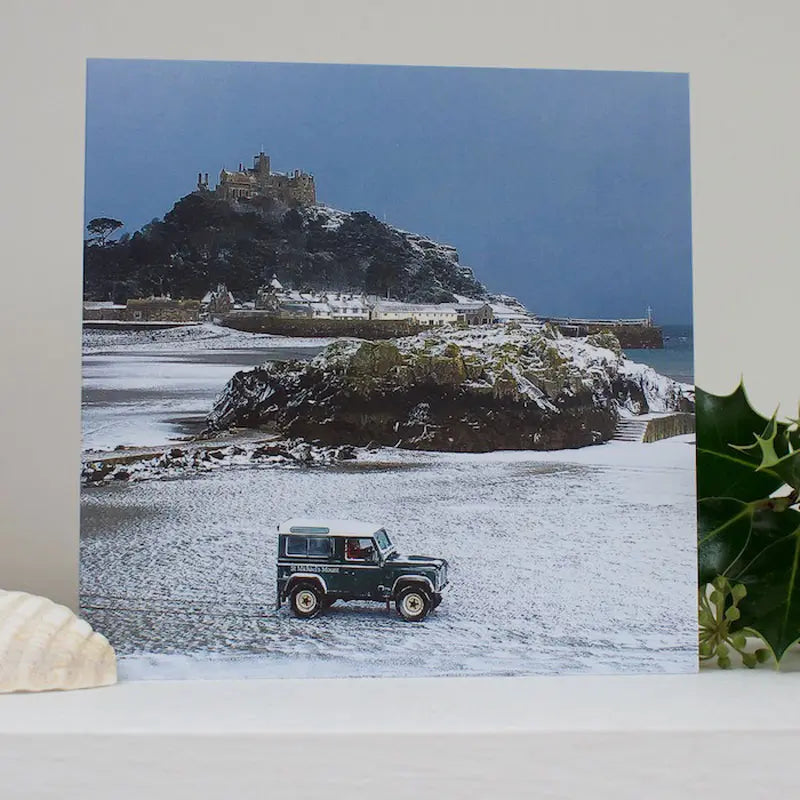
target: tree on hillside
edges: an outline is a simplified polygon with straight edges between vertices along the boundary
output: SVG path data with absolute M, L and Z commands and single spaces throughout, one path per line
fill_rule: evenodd
M 90 235 L 89 240 L 92 243 L 101 246 L 105 245 L 110 235 L 123 226 L 123 222 L 112 218 L 100 217 L 90 220 L 87 225 L 87 229 Z

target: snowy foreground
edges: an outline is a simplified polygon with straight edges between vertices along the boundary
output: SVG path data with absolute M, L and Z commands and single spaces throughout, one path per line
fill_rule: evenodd
M 381 450 L 353 462 L 327 467 L 236 467 L 178 479 L 87 488 L 83 493 L 81 557 L 83 614 L 118 648 L 124 678 L 472 675 L 581 672 L 690 672 L 696 670 L 694 437 L 681 437 L 652 444 L 612 443 L 570 451 L 467 454 Z M 379 604 L 342 603 L 311 621 L 294 620 L 287 608 L 274 610 L 276 523 L 290 516 L 357 517 L 384 523 L 402 552 L 444 556 L 450 561 L 451 587 L 439 609 L 421 624 L 408 624 Z

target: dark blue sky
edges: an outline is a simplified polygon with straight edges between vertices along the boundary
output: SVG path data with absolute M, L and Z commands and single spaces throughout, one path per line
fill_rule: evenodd
M 365 210 L 390 223 L 457 246 L 461 258 L 492 291 L 514 294 L 539 314 L 586 316 L 642 316 L 650 303 L 660 324 L 691 321 L 691 252 L 688 76 L 684 74 L 173 61 L 90 60 L 88 66 L 86 183 L 86 219 L 105 215 L 123 220 L 130 232 L 170 209 L 175 200 L 194 189 L 198 171 L 208 172 L 213 185 L 221 167 L 236 168 L 264 147 L 276 172 L 301 168 L 315 175 L 318 201 L 344 210 Z

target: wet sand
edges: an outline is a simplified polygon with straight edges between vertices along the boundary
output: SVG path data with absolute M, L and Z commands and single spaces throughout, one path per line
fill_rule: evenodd
M 146 447 L 166 444 L 199 433 L 216 396 L 235 372 L 273 360 L 310 359 L 323 348 L 281 346 L 268 348 L 205 350 L 195 351 L 131 349 L 123 351 L 86 353 L 83 358 L 83 379 L 82 412 L 84 450 L 107 450 L 122 445 L 128 447 Z

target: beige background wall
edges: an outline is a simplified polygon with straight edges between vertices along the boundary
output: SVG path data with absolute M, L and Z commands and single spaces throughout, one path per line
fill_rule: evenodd
M 5 0 L 0 38 L 0 151 L 4 168 L 0 193 L 0 354 L 2 369 L 0 425 L 0 586 L 41 592 L 74 606 L 77 598 L 78 486 L 80 431 L 80 329 L 84 87 L 85 57 L 199 58 L 689 71 L 691 78 L 696 351 L 698 384 L 717 393 L 731 390 L 743 373 L 755 404 L 767 412 L 780 400 L 788 414 L 800 396 L 794 321 L 800 185 L 797 42 L 800 31 L 800 6 L 791 0 L 753 2 L 614 0 L 495 2 L 339 0 L 335 3 L 175 0 L 53 2 Z

